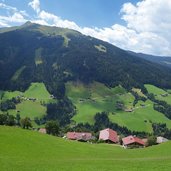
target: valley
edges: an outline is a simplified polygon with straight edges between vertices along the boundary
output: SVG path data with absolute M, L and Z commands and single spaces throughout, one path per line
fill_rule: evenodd
M 5 170 L 21 171 L 26 170 L 50 170 L 77 171 L 97 170 L 101 171 L 110 170 L 126 170 L 135 171 L 141 166 L 139 170 L 169 170 L 170 164 L 170 142 L 156 146 L 142 149 L 126 150 L 117 145 L 98 143 L 98 134 L 100 130 L 109 127 L 117 132 L 122 137 L 130 135 L 148 139 L 160 136 L 171 139 L 171 73 L 169 68 L 138 58 L 128 52 L 108 43 L 82 34 L 76 31 L 68 29 L 40 25 L 28 22 L 23 25 L 18 27 L 8 28 L 0 30 L 0 123 L 5 126 L 0 126 L 0 169 Z M 95 137 L 94 143 L 85 143 L 73 142 L 60 138 L 66 135 L 67 131 L 80 131 L 91 132 Z M 45 130 L 48 124 L 53 127 L 51 134 L 59 137 L 55 137 L 41 134 L 32 130 Z M 21 127 L 29 130 L 25 130 L 16 127 Z
M 80 82 L 68 82 L 66 85 L 66 95 L 71 101 L 76 108 L 76 113 L 71 119 L 73 126 L 80 123 L 93 125 L 95 115 L 100 112 L 107 112 L 109 118 L 111 122 L 116 123 L 121 126 L 127 128 L 132 131 L 152 133 L 153 131 L 152 127 L 152 123 L 166 123 L 167 127 L 171 130 L 171 121 L 164 114 L 157 111 L 153 108 L 154 103 L 149 98 L 145 101 L 140 100 L 134 105 L 135 98 L 131 92 L 129 92 L 121 86 L 110 88 L 101 83 L 95 82 L 87 85 Z M 32 120 L 34 127 L 41 127 L 44 125 L 37 125 L 35 122 L 35 118 L 41 118 L 47 114 L 47 104 L 56 103 L 58 99 L 53 99 L 43 83 L 32 83 L 28 89 L 24 92 L 16 91 L 11 92 L 7 91 L 3 92 L 1 90 L 1 102 L 14 98 L 21 97 L 21 102 L 16 105 L 16 110 L 12 109 L 2 112 L 7 113 L 14 115 L 20 114 L 21 118 L 28 117 Z M 150 85 L 145 85 L 149 93 L 154 94 L 156 98 L 165 101 L 169 104 L 171 100 L 171 95 L 169 94 L 169 90 L 164 90 L 160 88 Z M 138 89 L 134 89 L 134 91 L 139 92 L 140 96 L 146 96 Z M 167 96 L 163 97 L 162 94 L 167 94 Z M 121 108 L 117 105 L 122 105 Z

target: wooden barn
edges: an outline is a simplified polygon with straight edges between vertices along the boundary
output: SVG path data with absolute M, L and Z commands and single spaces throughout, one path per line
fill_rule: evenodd
M 141 147 L 145 147 L 145 144 L 143 140 L 135 136 L 130 135 L 130 136 L 123 138 L 122 139 L 123 143 L 123 147 L 126 148 L 130 148 Z
M 87 132 L 68 132 L 66 136 L 68 138 L 66 139 L 81 141 L 88 141 L 92 139 L 92 134 Z
M 103 140 L 109 143 L 118 143 L 119 139 L 118 138 L 117 132 L 109 128 L 106 129 L 102 130 L 101 129 L 99 136 L 99 140 Z

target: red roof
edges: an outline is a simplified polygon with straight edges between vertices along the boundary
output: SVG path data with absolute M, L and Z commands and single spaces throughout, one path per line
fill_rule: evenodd
M 122 139 L 124 145 L 129 145 L 135 143 L 140 144 L 138 145 L 143 145 L 144 147 L 145 143 L 139 138 L 137 137 L 130 135 L 132 136 L 130 136 L 123 138 Z
M 67 138 L 71 140 L 82 140 L 87 141 L 91 139 L 92 139 L 92 134 L 91 133 L 83 132 L 68 132 L 67 134 Z
M 104 141 L 109 140 L 115 143 L 118 142 L 118 137 L 117 132 L 109 128 L 105 129 L 100 131 L 99 139 L 102 140 L 106 140 Z

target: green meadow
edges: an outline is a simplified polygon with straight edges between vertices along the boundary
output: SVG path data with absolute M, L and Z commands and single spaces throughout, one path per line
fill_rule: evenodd
M 88 85 L 84 85 L 80 83 L 74 83 L 70 82 L 66 84 L 66 93 L 68 97 L 69 97 L 76 107 L 77 109 L 77 113 L 72 119 L 78 123 L 84 123 L 89 122 L 87 123 L 93 124 L 94 122 L 94 117 L 97 112 L 107 111 L 108 112 L 112 113 L 116 111 L 115 108 L 116 101 L 120 99 L 121 100 L 125 99 L 125 103 L 128 103 L 128 99 L 132 100 L 127 93 L 125 96 L 125 89 L 124 89 L 120 86 L 113 88 L 109 88 L 100 83 L 96 82 L 92 84 Z M 118 96 L 119 93 L 122 96 Z
M 89 85 L 85 85 L 78 83 L 70 82 L 66 84 L 66 93 L 76 107 L 77 111 L 76 115 L 72 119 L 77 123 L 85 123 L 87 122 L 93 125 L 94 121 L 94 117 L 96 113 L 104 111 L 109 112 L 109 117 L 112 122 L 117 123 L 122 126 L 124 126 L 133 131 L 143 131 L 151 133 L 152 131 L 152 123 L 166 123 L 168 128 L 171 128 L 171 120 L 165 117 L 162 113 L 158 112 L 153 109 L 153 102 L 149 100 L 145 102 L 141 101 L 138 102 L 134 108 L 133 104 L 134 100 L 134 96 L 130 93 L 126 91 L 123 87 L 119 86 L 114 88 L 109 88 L 104 85 L 100 83 L 95 82 Z M 127 110 L 133 109 L 132 113 L 121 110 L 116 110 L 116 101 L 121 101 Z M 146 85 L 149 91 L 160 94 L 162 94 L 166 91 L 150 85 Z M 135 92 L 139 93 L 139 95 L 144 96 L 142 92 L 138 89 L 134 89 Z M 168 98 L 171 102 L 171 97 L 169 94 Z
M 122 171 L 170 171 L 171 165 L 171 141 L 160 145 L 142 149 L 124 149 L 119 146 L 115 145 L 103 144 L 93 144 L 77 142 L 42 134 L 34 131 L 23 130 L 20 128 L 0 126 L 0 170 L 5 171 L 115 171 L 113 170 Z
M 35 117 L 39 117 L 39 118 L 46 114 L 46 107 L 41 104 L 46 103 L 48 103 L 53 101 L 54 100 L 50 98 L 50 95 L 45 86 L 43 83 L 32 83 L 28 89 L 24 92 L 16 91 L 11 92 L 7 91 L 3 92 L 3 95 L 1 91 L 2 102 L 8 99 L 12 99 L 14 97 L 20 96 L 22 100 L 21 103 L 17 104 L 16 106 L 16 110 L 8 110 L 8 113 L 11 114 L 15 115 L 19 112 L 21 117 L 29 117 L 33 120 Z M 29 98 L 33 98 L 37 99 L 35 101 L 31 100 L 29 100 Z
M 85 123 L 94 124 L 94 117 L 96 113 L 100 112 L 105 111 L 109 113 L 109 119 L 113 122 L 119 124 L 120 126 L 124 126 L 133 131 L 139 131 L 152 132 L 152 123 L 166 123 L 168 128 L 171 128 L 171 120 L 165 117 L 162 113 L 158 112 L 153 109 L 153 102 L 149 100 L 145 101 L 147 102 L 140 101 L 133 107 L 134 98 L 135 99 L 133 95 L 125 90 L 123 87 L 119 86 L 113 88 L 109 88 L 102 84 L 97 82 L 87 85 L 83 84 L 79 82 L 67 82 L 66 85 L 66 94 L 76 107 L 76 115 L 71 119 L 77 123 Z M 32 83 L 28 89 L 24 92 L 14 91 L 15 92 L 0 91 L 0 96 L 2 101 L 8 99 L 19 96 L 23 98 L 21 103 L 16 105 L 16 110 L 9 110 L 8 113 L 15 115 L 19 112 L 22 118 L 23 117 L 29 116 L 33 121 L 35 117 L 41 118 L 42 116 L 46 114 L 46 108 L 43 104 L 54 102 L 46 88 L 43 83 Z M 164 90 L 159 88 L 152 85 L 145 85 L 149 93 L 153 93 L 157 99 L 166 101 L 171 105 L 171 95 L 169 90 Z M 116 109 L 116 105 L 118 101 L 123 103 L 126 110 L 134 110 L 131 112 Z M 137 92 L 140 96 L 144 96 L 140 89 L 135 89 L 134 87 L 133 91 Z M 34 98 L 37 100 L 28 100 L 28 98 Z M 163 94 L 167 94 L 167 96 L 163 96 Z
M 171 94 L 170 90 L 164 90 L 155 86 L 147 84 L 145 86 L 148 92 L 154 94 L 156 99 L 163 101 L 165 101 L 169 104 L 171 104 Z
M 171 120 L 170 120 L 167 118 L 161 113 L 153 109 L 153 103 L 149 100 L 148 99 L 145 103 L 140 101 L 135 107 L 133 111 L 134 112 L 123 112 L 125 111 L 118 112 L 115 114 L 114 115 L 110 114 L 109 119 L 110 117 L 110 120 L 122 126 L 126 126 L 128 129 L 133 130 L 139 131 L 152 132 L 152 123 L 166 123 L 168 128 L 171 128 Z M 140 105 L 142 104 L 146 105 L 143 107 Z

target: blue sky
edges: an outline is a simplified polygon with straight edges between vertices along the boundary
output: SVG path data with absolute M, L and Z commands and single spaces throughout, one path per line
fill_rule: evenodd
M 123 20 L 121 20 L 120 16 L 120 11 L 122 7 L 123 4 L 127 2 L 131 2 L 135 4 L 139 1 L 137 0 L 84 0 L 86 1 L 80 0 L 50 0 L 52 1 L 46 0 L 40 0 L 41 4 L 40 6 L 42 10 L 44 10 L 52 13 L 56 15 L 61 17 L 61 18 L 76 22 L 79 26 L 86 27 L 107 27 L 112 25 L 115 23 L 120 23 L 124 24 Z M 34 16 L 33 11 L 28 4 L 31 0 L 0 0 L 0 2 L 7 4 L 7 5 L 15 7 L 20 10 L 25 10 L 30 16 Z M 5 10 L 0 10 L 0 15 L 5 14 Z
M 77 30 L 86 35 L 89 35 L 100 39 L 127 50 L 131 50 L 136 52 L 140 52 L 157 55 L 171 56 L 171 32 L 170 34 L 171 26 L 171 0 L 84 0 L 86 1 L 80 0 L 0 0 L 0 27 L 8 27 L 16 25 L 20 25 L 24 23 L 28 20 L 35 23 L 52 26 L 63 27 Z

